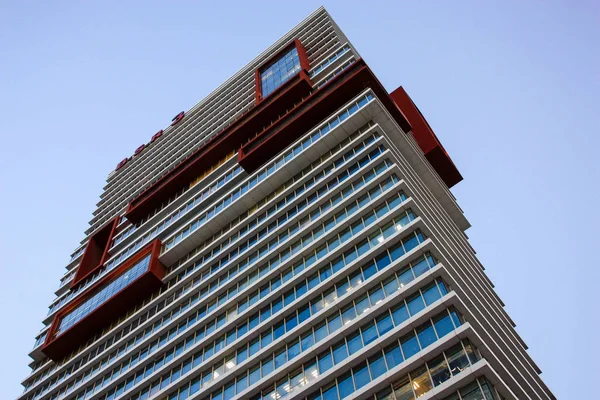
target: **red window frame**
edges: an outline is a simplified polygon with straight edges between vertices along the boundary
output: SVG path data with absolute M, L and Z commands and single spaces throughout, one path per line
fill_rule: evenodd
M 265 97 L 262 96 L 261 76 L 261 71 L 267 68 L 289 51 L 295 47 L 297 50 L 300 62 L 301 70 L 297 73 L 300 74 L 303 70 L 306 75 L 310 67 L 305 48 L 301 43 L 299 39 L 294 39 L 293 41 L 284 47 L 274 55 L 260 65 L 255 71 L 256 104 L 260 103 L 265 98 L 267 98 L 278 92 L 282 87 L 286 86 L 285 83 Z

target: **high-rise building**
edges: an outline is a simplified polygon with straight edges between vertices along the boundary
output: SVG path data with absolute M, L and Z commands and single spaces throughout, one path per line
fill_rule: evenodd
M 22 400 L 63 399 L 265 399 L 430 399 L 553 399 L 530 356 L 463 232 L 470 226 L 449 189 L 463 178 L 418 108 L 401 87 L 389 94 L 325 10 L 320 8 L 190 110 L 177 114 L 168 127 L 158 131 L 111 172 L 85 238 L 72 255 L 31 354 L 32 372 L 24 381 Z

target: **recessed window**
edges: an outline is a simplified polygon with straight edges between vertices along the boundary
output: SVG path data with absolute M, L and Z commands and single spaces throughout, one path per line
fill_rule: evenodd
M 301 70 L 301 66 L 297 48 L 294 46 L 277 60 L 264 69 L 260 72 L 261 86 L 261 93 L 263 98 L 270 94 Z

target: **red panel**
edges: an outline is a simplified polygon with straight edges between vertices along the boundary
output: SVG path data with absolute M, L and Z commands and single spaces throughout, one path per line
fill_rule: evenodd
M 301 69 L 304 73 L 308 75 L 308 71 L 310 68 L 305 48 L 298 39 L 296 39 L 284 47 L 274 55 L 264 62 L 255 70 L 255 76 L 256 104 L 263 100 L 261 83 L 260 72 L 269 66 L 275 61 L 282 57 L 283 55 L 294 47 L 296 47 L 298 53 Z M 268 97 L 272 96 L 280 90 L 285 85 L 282 85 L 267 96 Z
M 125 313 L 132 307 L 147 297 L 161 286 L 166 270 L 164 266 L 158 259 L 160 253 L 161 241 L 157 239 L 139 251 L 122 265 L 109 273 L 101 280 L 97 282 L 55 315 L 44 345 L 41 350 L 46 355 L 53 360 L 57 361 L 74 351 L 118 317 Z M 54 338 L 54 334 L 62 317 L 86 300 L 100 288 L 111 282 L 115 278 L 149 254 L 151 255 L 148 271 L 144 273 L 93 311 L 64 332 Z
M 308 97 L 289 112 L 258 135 L 252 140 L 243 146 L 238 154 L 238 162 L 249 172 L 255 170 L 296 140 L 310 128 L 318 124 L 368 87 L 370 87 L 404 131 L 408 132 L 411 128 L 403 114 L 394 104 L 391 98 L 363 60 L 358 60 L 355 64 L 344 71 Z
M 186 186 L 203 171 L 209 168 L 259 132 L 280 114 L 285 114 L 287 110 L 292 108 L 294 103 L 309 93 L 311 89 L 311 84 L 307 75 L 302 71 L 285 83 L 273 94 L 258 104 L 218 135 L 214 137 L 174 169 L 164 176 L 152 186 L 147 189 L 130 202 L 126 216 L 133 223 L 137 222 L 179 190 Z
M 412 134 L 427 159 L 449 188 L 460 182 L 463 178 L 450 157 L 420 111 L 402 87 L 400 87 L 390 94 L 396 104 L 407 117 L 412 127 Z
M 94 273 L 104 262 L 109 250 L 112 239 L 119 221 L 119 217 L 118 216 L 107 223 L 92 236 L 90 238 L 87 244 L 74 277 L 70 285 L 71 289 L 87 277 Z

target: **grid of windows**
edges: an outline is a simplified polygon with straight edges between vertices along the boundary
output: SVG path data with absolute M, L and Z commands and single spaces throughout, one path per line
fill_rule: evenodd
M 311 73 L 311 78 L 313 78 L 332 63 L 343 55 L 347 52 L 351 50 L 349 45 L 344 45 L 343 47 L 321 64 L 314 69 Z
M 497 400 L 498 398 L 492 385 L 484 378 L 478 378 L 473 382 L 457 391 L 448 397 L 444 398 L 444 400 Z M 397 400 L 403 400 L 402 398 Z
M 168 226 L 174 221 L 178 219 L 206 199 L 212 194 L 242 173 L 243 169 L 239 166 L 235 166 L 230 170 L 225 173 L 218 179 L 199 193 L 173 213 L 156 228 L 157 232 L 158 233 Z M 130 227 L 115 237 L 112 246 L 117 245 L 142 225 L 172 202 L 168 200 L 155 210 L 149 214 L 141 221 Z
M 391 185 L 395 180 L 390 179 L 384 186 L 378 186 L 369 193 L 363 196 L 359 199 L 360 203 L 355 200 L 353 205 L 339 212 L 333 217 L 336 221 L 341 222 L 348 218 L 354 213 L 366 206 Z M 226 302 L 229 298 L 235 295 L 268 270 L 261 269 L 260 273 L 257 271 L 249 276 L 246 280 L 242 281 L 216 300 L 200 308 L 206 312 L 212 312 L 215 308 L 220 306 Z M 344 189 L 347 197 L 350 193 L 349 188 L 359 188 L 389 167 L 385 164 L 381 164 L 374 168 L 371 173 L 367 173 L 353 184 Z M 210 285 L 208 290 L 205 289 L 200 295 L 192 297 L 193 303 L 203 299 L 211 292 L 227 283 L 227 281 L 235 277 L 237 273 L 215 281 L 216 285 Z M 396 194 L 391 199 L 379 206 L 379 215 L 385 215 L 384 210 L 388 210 L 399 205 L 406 198 L 401 194 Z M 307 221 L 301 221 L 278 236 L 282 240 L 289 238 L 304 225 Z M 410 212 L 406 217 L 398 219 L 395 230 L 400 228 L 414 218 Z M 254 252 L 255 256 L 250 255 L 246 260 L 257 260 L 260 254 Z M 317 258 L 313 257 L 308 259 L 306 263 L 306 267 L 310 266 Z M 327 230 L 323 231 L 324 225 L 321 225 L 321 233 L 325 232 L 332 229 L 333 225 L 329 224 Z M 186 303 L 180 307 L 184 310 L 190 306 L 190 303 Z M 313 212 L 315 219 L 320 213 L 319 209 Z M 162 324 L 155 324 L 153 331 L 159 329 Z M 305 238 L 303 247 L 311 243 Z M 302 271 L 297 267 L 295 268 L 296 273 Z M 275 268 L 277 264 L 274 264 L 268 268 Z M 358 232 L 355 226 L 353 234 Z M 166 322 L 170 322 L 170 318 L 166 317 Z M 100 389 L 103 385 L 95 386 Z M 328 183 L 332 185 L 335 180 Z M 386 165 L 385 169 L 380 167 Z M 344 198 L 340 195 L 339 199 Z M 360 248 L 366 248 L 364 245 Z M 252 264 L 248 264 L 245 268 Z M 150 330 L 147 334 L 151 334 Z
M 394 381 L 369 399 L 386 400 L 412 400 L 422 396 L 430 391 L 433 387 L 437 386 L 476 362 L 481 358 L 477 349 L 476 350 L 468 340 L 463 340 L 431 361 Z M 337 377 L 333 383 L 323 387 L 319 391 L 308 396 L 306 400 L 342 400 L 401 363 L 406 358 L 400 353 L 404 351 L 401 338 L 399 344 L 395 343 L 378 352 L 344 374 Z M 416 329 L 416 332 L 437 328 L 434 317 L 433 326 L 426 324 Z M 269 398 L 263 395 L 262 400 L 266 400 Z M 252 400 L 257 400 L 261 397 L 253 397 Z M 281 391 L 279 385 L 276 390 Z
M 293 76 L 300 71 L 301 67 L 297 49 L 295 46 L 287 52 L 271 65 L 261 71 L 260 75 L 261 85 L 261 93 L 263 98 L 266 97 L 287 81 Z
M 96 309 L 114 295 L 148 270 L 151 255 L 149 254 L 115 279 L 99 290 L 88 299 L 71 311 L 63 316 L 55 333 L 56 337 L 82 319 Z
M 207 371 L 203 375 L 210 375 L 211 370 L 215 378 L 252 356 L 259 350 L 276 340 L 284 334 L 322 311 L 352 290 L 351 283 L 356 288 L 371 277 L 375 272 L 375 265 L 372 261 L 337 283 L 334 287 L 326 290 L 305 304 L 298 307 L 296 311 L 249 343 L 242 346 L 234 353 L 227 357 Z M 406 277 L 410 273 L 425 273 L 433 262 L 428 256 L 403 269 L 400 273 L 375 286 L 365 295 L 357 299 L 336 314 L 330 316 L 319 325 L 314 321 L 310 324 L 318 326 L 314 330 L 299 336 L 304 351 L 325 335 L 340 323 L 346 325 L 362 314 L 377 306 L 384 299 L 393 295 L 395 291 L 401 288 L 400 277 Z M 389 315 L 394 325 L 399 325 L 423 309 L 423 305 L 430 305 L 448 292 L 445 285 L 441 280 L 436 283 L 426 286 L 392 309 L 391 314 L 384 315 L 379 319 L 387 322 Z M 310 282 L 320 275 L 316 274 L 305 283 L 301 283 L 295 288 L 302 293 L 306 292 L 306 285 L 311 288 Z M 284 295 L 283 304 L 278 304 L 279 308 L 286 305 L 286 298 L 293 302 L 292 290 Z M 194 356 L 193 366 L 201 365 L 202 360 L 202 352 Z M 260 313 L 261 323 L 266 312 L 268 318 L 273 310 L 264 307 Z M 255 314 L 252 318 L 256 319 L 254 327 L 258 322 L 259 315 Z M 227 338 L 222 338 L 224 344 Z M 191 358 L 188 362 L 193 363 Z
M 272 291 L 278 289 L 281 284 L 294 275 L 299 273 L 313 264 L 317 259 L 314 255 L 306 258 L 292 270 L 274 278 L 266 285 L 261 287 L 259 296 L 265 296 Z M 215 318 L 210 320 L 208 324 L 201 326 L 192 337 L 188 345 L 191 346 L 194 342 L 202 340 L 208 335 L 231 319 L 237 316 L 238 310 L 233 308 L 225 313 Z M 229 291 L 223 296 L 219 296 L 217 302 L 212 302 L 210 308 L 207 305 L 200 309 L 205 309 L 206 315 L 214 312 L 216 306 L 223 304 L 227 301 L 229 297 L 238 294 L 239 287 Z M 397 217 L 393 224 L 395 230 L 400 230 L 413 219 L 412 212 L 408 211 L 402 215 Z M 155 364 L 162 367 L 165 358 L 168 362 L 173 355 L 176 349 L 173 349 L 165 355 L 164 359 L 161 357 Z M 162 347 L 168 340 L 165 334 L 165 339 L 151 350 L 147 353 L 153 353 L 157 347 Z M 205 358 L 213 355 L 214 351 L 211 346 L 209 351 L 205 354 Z M 121 366 L 117 366 L 114 373 L 118 376 L 121 370 Z M 391 203 L 389 202 L 379 206 L 389 209 Z M 337 215 L 346 214 L 347 210 L 341 210 Z M 100 385 L 96 385 L 96 390 L 101 388 L 104 384 L 109 382 L 105 382 Z M 276 312 L 283 305 L 276 303 Z M 113 372 L 104 381 L 110 381 Z M 245 307 L 249 306 L 247 301 L 242 304 Z M 200 353 L 200 363 L 202 360 L 202 350 Z M 183 351 L 183 346 L 179 346 L 180 352 Z M 351 236 L 347 236 L 346 240 L 351 240 Z M 241 329 L 245 333 L 247 328 Z M 155 368 L 151 363 L 151 370 Z M 175 335 L 180 332 L 176 330 Z M 220 342 L 222 347 L 224 342 Z M 372 223 L 377 222 L 373 219 Z M 394 198 L 399 197 L 396 194 Z M 356 254 L 356 248 L 353 253 Z M 323 253 L 321 257 L 326 256 Z M 349 258 L 346 262 L 350 262 Z
M 337 395 L 338 387 L 334 384 L 323 389 L 323 399 L 330 400 L 344 398 L 371 381 L 369 370 L 374 378 L 397 365 L 452 331 L 461 324 L 460 316 L 452 309 L 447 309 L 411 330 L 386 348 L 386 351 L 380 350 L 366 362 L 355 368 L 357 383 L 349 382 L 344 386 L 347 376 L 353 377 L 351 372 L 337 379 L 341 384 L 339 397 L 331 397 L 327 394 L 334 387 Z M 304 363 L 282 379 L 274 382 L 271 388 L 264 389 L 260 395 L 252 397 L 253 400 L 270 400 L 282 398 L 305 385 L 342 362 L 350 355 L 373 343 L 396 327 L 387 309 L 387 314 L 374 318 L 367 324 L 343 337 L 310 360 Z M 230 399 L 258 382 L 261 377 L 265 378 L 298 355 L 304 350 L 302 337 L 289 343 L 286 347 L 271 354 L 256 365 L 212 393 L 212 400 Z M 313 341 L 308 343 L 309 347 L 333 333 L 330 326 L 328 334 L 326 325 L 325 330 L 320 334 L 319 327 L 315 328 Z M 169 400 L 185 400 L 189 395 L 189 391 L 178 394 L 174 393 L 169 396 Z M 338 316 L 338 322 L 330 321 L 335 324 L 334 331 L 343 327 L 342 319 Z
M 314 184 L 332 175 L 331 173 L 342 167 L 346 167 L 349 162 L 371 144 L 379 136 L 373 133 L 357 144 L 331 164 L 326 165 L 325 169 L 267 210 L 257 216 L 256 220 L 241 228 L 235 228 L 236 230 L 226 243 L 230 245 L 241 236 L 254 229 L 261 223 L 283 208 L 296 201 L 303 195 L 308 196 Z M 185 293 L 221 269 L 213 267 L 200 278 L 195 279 L 192 283 L 160 303 L 121 330 L 93 352 L 46 385 L 43 389 L 36 392 L 33 398 L 37 398 L 45 392 L 61 382 L 68 377 L 87 361 L 118 340 L 147 319 L 181 297 Z M 308 167 L 273 192 L 280 193 L 286 188 L 295 184 L 305 176 L 321 166 L 341 149 L 345 147 L 363 133 L 371 127 L 369 123 L 348 137 Z M 135 341 L 130 342 L 119 349 L 118 354 L 122 353 L 166 324 L 199 300 L 197 294 L 168 314 L 160 321 L 138 336 Z M 214 249 L 194 264 L 167 282 L 163 290 L 167 290 L 187 276 L 213 259 L 223 250 L 229 246 L 222 246 Z M 231 229 L 248 215 L 243 214 L 220 232 L 191 252 L 180 261 L 171 267 L 170 271 L 177 269 L 183 262 L 211 243 L 223 234 Z M 374 174 L 367 174 L 353 184 L 357 189 L 379 174 L 378 170 L 373 170 Z M 325 195 L 328 189 L 333 189 L 337 186 L 329 184 L 316 189 L 315 193 L 319 198 Z M 56 363 L 35 379 L 30 385 L 37 382 L 59 367 L 60 363 Z M 272 194 L 258 203 L 255 209 L 271 200 Z M 200 294 L 200 299 L 204 298 L 209 291 L 206 287 Z M 301 215 L 302 207 L 296 215 L 290 215 L 290 219 Z M 332 205 L 338 202 L 334 196 Z M 107 359 L 112 359 L 115 355 L 109 355 Z M 264 234 L 261 230 L 259 240 Z M 69 357 L 62 361 L 67 362 Z M 112 328 L 108 327 L 105 332 Z M 73 386 L 69 385 L 68 390 Z
M 155 237 L 170 224 L 187 213 L 197 204 L 202 201 L 239 175 L 242 171 L 241 167 L 235 167 L 234 169 L 226 173 L 213 185 L 201 193 L 190 203 L 168 218 L 134 244 L 130 246 L 117 257 L 113 258 L 108 264 L 74 290 L 69 291 L 67 295 L 50 307 L 48 312 L 48 316 L 68 302 L 76 295 L 89 286 L 107 271 L 112 269 L 129 257 L 144 244 Z M 371 93 L 367 93 L 350 104 L 309 136 L 298 143 L 289 150 L 263 168 L 262 172 L 257 173 L 250 181 L 246 182 L 247 188 L 238 189 L 244 193 L 287 163 L 304 151 L 312 144 L 329 133 L 342 122 L 363 107 L 374 98 Z M 185 230 L 166 243 L 165 248 L 173 245 L 184 237 Z M 366 128 L 361 128 L 348 139 L 353 139 Z M 261 202 L 263 203 L 271 199 L 270 195 Z M 342 143 L 348 143 L 345 139 Z M 128 235 L 134 231 L 125 233 Z
M 216 311 L 216 307 L 222 305 L 229 298 L 237 294 L 239 290 L 230 290 L 225 297 L 220 297 L 218 302 L 213 302 L 208 305 L 195 306 L 199 310 L 171 330 L 172 334 L 167 334 L 139 351 L 117 366 L 104 379 L 101 384 L 95 384 L 93 393 L 118 378 L 131 367 L 171 343 L 174 338 L 189 327 L 202 320 L 204 324 L 188 335 L 185 345 L 186 349 L 210 336 L 226 323 L 235 320 L 237 316 L 245 311 L 252 303 L 264 298 L 281 287 L 292 274 L 284 272 L 267 282 L 255 292 L 251 293 L 218 316 L 212 316 L 208 321 L 205 317 Z M 258 314 L 252 316 L 244 323 L 239 324 L 237 329 L 227 333 L 227 342 L 230 343 L 237 338 L 241 337 L 258 324 L 259 320 L 263 322 L 272 315 L 280 311 L 282 307 L 292 301 L 295 297 L 287 293 L 284 299 L 275 300 L 260 311 L 260 319 Z M 173 354 L 180 355 L 184 348 L 184 343 L 181 343 L 166 353 L 164 357 L 159 357 L 155 363 L 145 368 L 151 371 L 169 361 Z M 225 336 L 221 336 L 204 349 L 204 359 L 211 356 L 220 350 L 226 342 Z M 153 328 L 148 334 L 158 330 L 163 324 L 155 324 Z M 298 295 L 305 293 L 309 282 L 305 282 L 303 291 L 298 290 Z M 381 187 L 377 186 L 371 192 L 381 192 Z M 201 298 L 195 296 L 193 301 L 197 303 Z M 200 362 L 202 359 L 202 350 L 200 350 Z M 316 283 L 310 281 L 311 287 Z M 296 275 L 301 271 L 296 270 Z

